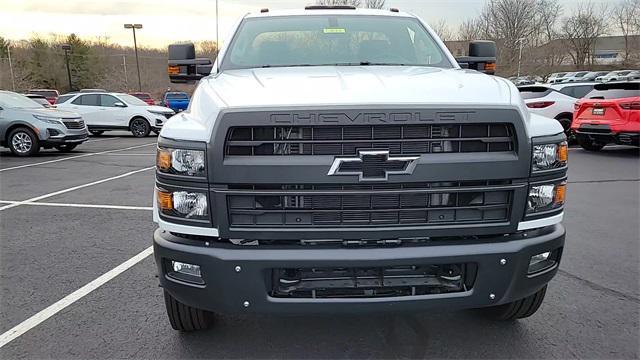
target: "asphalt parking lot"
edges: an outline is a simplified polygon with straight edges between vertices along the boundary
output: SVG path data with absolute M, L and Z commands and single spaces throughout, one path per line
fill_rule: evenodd
M 5 149 L 0 150 L 0 288 L 0 335 L 139 254 L 132 266 L 37 325 L 21 328 L 28 330 L 0 348 L 0 358 L 442 358 L 638 358 L 640 301 L 639 276 L 640 157 L 637 148 L 611 147 L 600 153 L 589 153 L 577 148 L 570 150 L 568 201 L 565 222 L 568 233 L 561 271 L 551 283 L 541 310 L 531 318 L 511 323 L 494 323 L 471 311 L 455 312 L 350 315 L 346 316 L 218 316 L 212 331 L 191 334 L 174 332 L 169 325 L 149 248 L 155 226 L 151 218 L 155 137 L 137 139 L 122 133 L 123 137 L 107 136 L 93 138 L 68 155 L 48 150 L 33 158 L 15 158 Z

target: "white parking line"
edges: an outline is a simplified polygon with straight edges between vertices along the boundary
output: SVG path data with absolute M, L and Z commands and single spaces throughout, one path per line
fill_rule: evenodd
M 1 172 L 29 167 L 36 166 L 58 162 L 63 161 L 86 157 L 112 153 L 134 149 L 154 145 L 156 145 L 155 141 L 154 143 L 150 143 L 146 144 L 133 146 L 125 148 L 103 151 L 101 152 L 89 153 L 73 156 L 57 159 L 36 163 L 17 166 L 6 168 L 0 169 L 0 173 Z
M 128 172 L 127 173 L 108 178 L 77 186 L 38 196 L 22 201 L 0 207 L 0 211 L 8 209 L 25 204 L 31 203 L 51 197 L 87 187 L 122 178 L 138 173 L 152 169 L 155 169 L 155 165 L 137 170 Z
M 4 333 L 0 337 L 0 349 L 4 346 L 15 339 L 59 312 L 103 285 L 114 278 L 143 260 L 153 253 L 153 247 L 150 246 L 138 254 L 70 294 L 27 319 Z
M 84 142 L 85 144 L 88 143 L 98 142 L 111 140 L 118 139 L 119 139 L 118 137 L 114 137 L 112 138 L 95 139 L 92 139 Z
M 38 206 L 61 207 L 84 208 L 111 209 L 122 210 L 137 210 L 152 211 L 153 207 L 130 206 L 118 205 L 94 204 L 87 204 L 65 203 L 39 202 L 26 202 L 16 201 L 0 200 L 0 204 L 14 204 L 30 206 Z

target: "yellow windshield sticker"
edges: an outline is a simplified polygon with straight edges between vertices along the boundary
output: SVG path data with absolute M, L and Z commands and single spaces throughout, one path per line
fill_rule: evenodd
M 333 34 L 346 33 L 346 29 L 342 28 L 325 28 L 324 31 L 325 34 Z

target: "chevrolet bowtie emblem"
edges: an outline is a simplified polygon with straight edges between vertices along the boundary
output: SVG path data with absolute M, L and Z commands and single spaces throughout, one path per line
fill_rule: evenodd
M 387 181 L 389 175 L 403 175 L 412 174 L 418 162 L 419 156 L 404 156 L 396 157 L 390 155 L 388 150 L 360 150 L 358 157 L 336 157 L 328 173 L 329 176 L 344 175 L 355 175 L 359 176 L 359 181 Z

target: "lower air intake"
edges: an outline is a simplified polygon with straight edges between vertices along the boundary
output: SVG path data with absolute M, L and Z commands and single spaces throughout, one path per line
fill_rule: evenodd
M 469 290 L 473 285 L 477 268 L 476 264 L 467 263 L 463 264 L 429 265 L 415 265 L 384 267 L 358 268 L 299 268 L 273 269 L 273 285 L 270 296 L 281 298 L 364 298 L 413 296 L 461 292 Z

